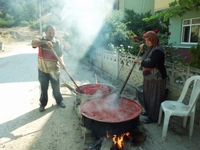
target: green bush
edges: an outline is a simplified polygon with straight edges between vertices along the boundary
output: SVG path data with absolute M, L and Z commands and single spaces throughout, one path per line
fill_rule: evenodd
M 32 21 L 29 22 L 29 27 L 30 29 L 34 29 L 39 30 L 40 28 L 40 22 L 36 22 L 36 23 Z
M 15 23 L 15 21 L 13 20 L 10 20 L 6 21 L 6 22 L 5 26 L 8 27 L 12 27 Z
M 145 31 L 149 31 L 157 29 L 159 29 L 161 33 L 163 33 L 168 32 L 168 28 L 169 22 L 163 22 L 162 19 L 156 19 L 146 22 L 142 20 L 145 18 L 147 18 L 153 15 L 150 12 L 138 14 L 139 13 L 134 12 L 134 10 L 125 9 L 124 17 L 123 22 L 129 22 L 131 23 L 127 24 L 127 28 L 128 30 L 132 30 L 137 36 L 141 36 L 141 33 L 144 33 Z
M 128 45 L 128 41 L 129 31 L 127 29 L 127 24 L 130 22 L 123 23 L 125 22 L 122 22 L 123 17 L 121 11 L 116 11 L 112 16 L 108 15 L 106 18 L 106 20 L 104 28 L 105 28 L 104 31 L 105 31 L 104 34 L 105 44 L 105 48 L 108 48 L 108 44 L 112 43 L 112 44 L 116 46 L 120 46 L 122 44 L 127 46 Z
M 21 21 L 20 24 L 20 26 L 24 27 L 29 26 L 29 22 L 27 21 Z
M 0 18 L 0 26 L 3 27 L 12 27 L 15 23 L 14 18 L 13 20 L 13 16 L 11 16 L 8 14 L 6 14 L 5 19 L 5 20 Z
M 165 58 L 166 62 L 169 62 L 174 63 L 172 62 L 178 63 L 179 61 L 179 54 L 176 53 L 176 49 L 173 45 L 175 44 L 171 43 L 168 43 L 168 39 L 170 38 L 171 32 L 169 32 L 161 33 L 159 29 L 154 30 L 155 34 L 156 32 L 159 39 L 160 44 L 165 50 Z M 132 32 L 129 36 L 129 41 L 130 41 L 127 52 L 128 52 L 134 55 L 137 55 L 140 49 L 140 44 L 145 44 L 145 47 L 147 47 L 145 42 L 143 41 L 142 37 L 138 36 L 137 36 Z M 144 33 L 140 33 L 141 36 Z
M 6 21 L 4 19 L 0 18 L 0 27 L 5 27 Z
M 200 39 L 199 37 L 198 43 L 196 47 L 194 45 L 191 47 L 189 52 L 191 53 L 192 57 L 192 59 L 189 63 L 189 65 L 193 67 L 200 68 Z

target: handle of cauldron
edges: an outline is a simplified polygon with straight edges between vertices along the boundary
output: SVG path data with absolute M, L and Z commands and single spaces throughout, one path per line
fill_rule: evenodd
M 120 97 L 122 93 L 127 82 L 133 70 L 133 68 L 134 68 L 136 63 L 134 61 L 134 63 L 125 81 L 124 84 L 121 89 L 119 93 Z M 140 55 L 142 49 L 141 48 L 136 58 L 138 58 Z
M 59 62 L 63 67 L 63 69 L 68 75 L 76 87 L 77 88 L 78 88 L 81 93 L 84 93 L 77 85 L 68 72 L 64 66 L 60 58 L 58 57 L 53 48 L 51 48 L 52 51 Z

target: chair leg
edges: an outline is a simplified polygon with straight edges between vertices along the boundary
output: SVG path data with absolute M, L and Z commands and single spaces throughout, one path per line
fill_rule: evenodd
M 168 127 L 170 116 L 170 114 L 165 112 L 164 122 L 163 127 L 162 135 L 162 139 L 165 140 L 166 138 Z
M 193 133 L 193 129 L 194 123 L 195 113 L 193 112 L 190 117 L 190 121 L 189 130 L 189 139 L 191 139 Z
M 187 121 L 188 117 L 183 117 L 183 127 L 186 127 L 187 123 Z
M 160 125 L 162 116 L 163 110 L 162 111 L 162 106 L 160 106 L 159 117 L 158 121 L 158 125 Z

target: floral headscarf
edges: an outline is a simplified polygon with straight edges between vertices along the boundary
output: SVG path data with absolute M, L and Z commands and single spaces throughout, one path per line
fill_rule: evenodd
M 155 48 L 155 46 L 159 44 L 159 39 L 157 35 L 154 31 L 148 31 L 144 33 L 142 37 L 143 37 L 143 40 L 145 38 L 146 39 L 150 41 L 151 41 L 152 45 L 153 43 L 153 48 Z

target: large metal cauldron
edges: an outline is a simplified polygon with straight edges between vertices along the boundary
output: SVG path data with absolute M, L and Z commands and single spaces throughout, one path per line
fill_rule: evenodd
M 76 98 L 77 104 L 79 104 L 83 102 L 88 99 L 96 97 L 100 97 L 109 95 L 114 93 L 115 89 L 115 87 L 111 85 L 107 84 L 86 84 L 81 86 L 80 86 L 74 90 L 76 94 Z M 95 95 L 88 95 L 84 93 L 83 94 L 78 92 L 78 88 L 80 88 L 84 86 L 90 86 L 91 85 L 102 85 L 107 87 L 112 91 L 110 93 L 98 95 L 94 94 Z
M 107 132 L 108 132 L 109 135 L 118 135 L 129 132 L 131 133 L 136 127 L 138 123 L 139 117 L 140 112 L 141 114 L 142 109 L 141 105 L 135 101 L 128 98 L 123 97 L 121 98 L 125 98 L 127 101 L 131 101 L 132 106 L 128 106 L 128 108 L 134 107 L 137 106 L 137 112 L 133 112 L 133 114 L 130 118 L 129 116 L 128 119 L 124 118 L 123 121 L 117 121 L 113 122 L 113 120 L 111 121 L 106 121 L 97 119 L 94 117 L 89 116 L 83 112 L 83 108 L 86 103 L 91 103 L 89 102 L 95 99 L 89 99 L 84 102 L 80 105 L 80 110 L 83 116 L 82 119 L 84 126 L 88 128 L 90 130 L 97 136 L 99 137 L 106 136 Z M 87 110 L 90 111 L 92 110 Z

